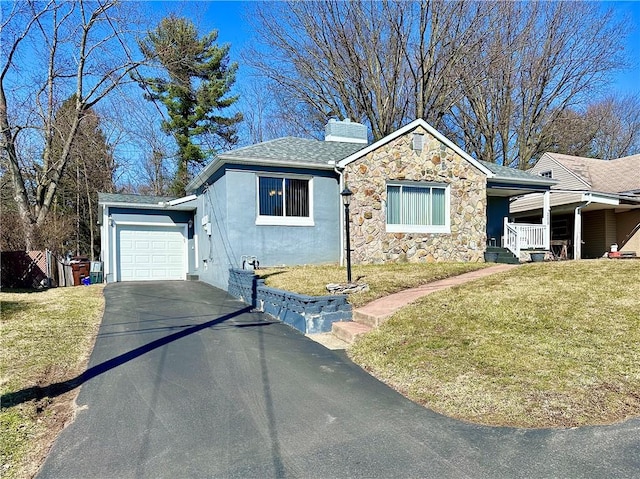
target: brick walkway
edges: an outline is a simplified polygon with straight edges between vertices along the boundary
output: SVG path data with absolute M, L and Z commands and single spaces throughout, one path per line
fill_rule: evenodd
M 310 335 L 311 338 L 320 342 L 332 349 L 340 349 L 346 347 L 347 343 L 352 343 L 358 335 L 363 334 L 380 325 L 395 312 L 418 299 L 438 291 L 449 288 L 515 268 L 518 265 L 501 264 L 437 281 L 396 293 L 376 300 L 360 308 L 353 310 L 353 322 L 334 322 L 332 333 L 325 333 L 325 335 Z

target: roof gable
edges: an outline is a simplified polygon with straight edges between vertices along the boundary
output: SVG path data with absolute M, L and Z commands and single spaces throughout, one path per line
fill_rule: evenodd
M 371 152 L 381 147 L 399 137 L 414 130 L 420 126 L 439 141 L 444 144 L 476 167 L 483 173 L 489 177 L 494 176 L 488 168 L 478 161 L 474 159 L 451 141 L 422 119 L 417 119 L 412 122 L 366 147 L 354 153 L 338 162 L 338 166 L 342 168 Z
M 545 153 L 544 157 L 550 158 L 568 171 L 583 184 L 585 189 L 593 191 L 608 193 L 620 193 L 640 190 L 640 154 L 630 156 L 612 160 L 605 160 L 552 153 Z

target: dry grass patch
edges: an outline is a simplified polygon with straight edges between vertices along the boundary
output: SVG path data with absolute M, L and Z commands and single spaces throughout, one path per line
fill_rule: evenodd
M 352 277 L 354 281 L 363 282 L 369 284 L 369 291 L 349 295 L 349 301 L 355 308 L 387 295 L 442 279 L 491 266 L 491 264 L 483 263 L 401 263 L 399 264 L 369 265 L 357 265 L 352 268 Z M 283 268 L 269 268 L 256 271 L 264 280 L 267 286 L 307 295 L 318 296 L 329 294 L 326 289 L 327 283 L 338 283 L 346 281 L 346 268 L 333 265 L 318 265 Z
M 43 387 L 72 379 L 84 370 L 93 345 L 104 307 L 103 285 L 96 285 L 88 287 L 59 288 L 38 292 L 0 293 L 2 316 L 0 336 L 0 393 L 2 397 L 0 408 L 0 475 L 4 478 L 24 478 L 33 477 L 57 434 L 73 416 L 73 402 L 78 391 L 73 391 L 54 397 L 33 398 L 28 392 L 33 387 Z
M 533 264 L 432 295 L 400 311 L 377 330 L 363 337 L 350 350 L 351 357 L 366 369 L 415 401 L 446 415 L 482 424 L 528 427 L 563 427 L 611 423 L 640 415 L 640 313 L 640 262 L 596 260 L 591 261 Z

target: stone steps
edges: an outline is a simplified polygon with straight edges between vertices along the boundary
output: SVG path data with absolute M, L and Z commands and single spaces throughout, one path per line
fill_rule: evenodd
M 370 326 L 354 321 L 344 321 L 342 322 L 334 322 L 332 325 L 332 334 L 346 343 L 352 344 L 358 336 L 366 333 L 374 329 Z

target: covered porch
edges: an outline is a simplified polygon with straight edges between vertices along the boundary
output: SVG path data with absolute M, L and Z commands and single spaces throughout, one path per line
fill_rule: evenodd
M 579 259 L 598 258 L 611 251 L 612 247 L 620 251 L 640 254 L 640 196 L 620 195 L 582 191 L 553 190 L 548 201 L 551 238 L 551 248 L 566 247 L 567 257 L 571 259 Z M 544 218 L 545 200 L 543 194 L 531 194 L 511 202 L 510 215 L 520 224 L 537 221 L 540 217 Z
M 555 182 L 547 178 L 537 177 L 520 171 L 493 165 L 493 168 L 500 168 L 500 176 L 489 179 L 487 185 L 487 248 L 503 248 L 507 250 L 519 261 L 522 251 L 549 251 L 551 247 L 550 202 L 550 188 Z M 512 202 L 519 198 L 537 193 L 542 199 L 541 217 L 527 222 L 518 221 L 510 214 L 510 206 Z

